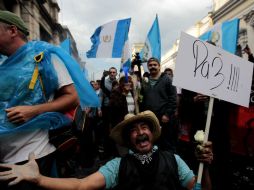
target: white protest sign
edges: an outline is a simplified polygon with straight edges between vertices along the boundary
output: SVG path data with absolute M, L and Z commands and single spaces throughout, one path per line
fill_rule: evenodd
M 251 87 L 253 67 L 253 63 L 250 62 L 227 52 L 215 46 L 200 40 L 182 32 L 181 35 L 179 48 L 176 60 L 176 67 L 175 67 L 173 84 L 178 87 L 193 91 L 230 102 L 247 107 L 249 106 L 249 102 Z

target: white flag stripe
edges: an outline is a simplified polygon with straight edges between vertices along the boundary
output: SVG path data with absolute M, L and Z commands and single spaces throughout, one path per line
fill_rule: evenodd
M 100 46 L 98 48 L 96 55 L 96 57 L 107 57 L 108 55 L 112 55 L 112 53 L 114 42 L 115 35 L 117 24 L 118 21 L 112 21 L 111 24 L 106 24 L 102 26 L 102 29 L 100 35 Z
M 148 58 L 153 57 L 152 52 L 152 47 L 150 42 L 147 38 L 145 44 L 148 48 L 147 49 L 147 59 L 150 59 Z
M 213 31 L 212 37 L 212 41 L 215 42 L 216 42 L 216 46 L 219 47 L 223 48 L 222 47 L 222 33 L 221 24 L 218 24 L 214 25 L 212 32 Z

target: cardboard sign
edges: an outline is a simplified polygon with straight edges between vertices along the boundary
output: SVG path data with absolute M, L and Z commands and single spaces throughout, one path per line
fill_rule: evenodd
M 175 67 L 173 84 L 178 87 L 193 91 L 216 98 L 247 107 L 249 106 L 249 101 L 251 88 L 253 65 L 254 64 L 239 57 L 229 53 L 215 46 L 193 37 L 185 33 L 181 33 L 180 44 L 176 60 L 176 67 Z

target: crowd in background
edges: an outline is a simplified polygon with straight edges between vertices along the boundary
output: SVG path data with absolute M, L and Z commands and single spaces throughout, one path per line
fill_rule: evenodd
M 39 167 L 43 175 L 50 176 L 70 177 L 74 173 L 63 172 L 69 163 L 60 164 L 67 159 L 66 155 L 74 157 L 75 163 L 83 168 L 93 167 L 96 161 L 105 162 L 116 157 L 128 155 L 129 149 L 116 143 L 110 138 L 110 134 L 116 125 L 124 121 L 127 114 L 135 114 L 149 110 L 155 115 L 158 120 L 161 135 L 154 143 L 161 150 L 178 154 L 188 163 L 192 170 L 197 171 L 198 162 L 194 154 L 196 145 L 193 137 L 197 130 L 204 130 L 207 114 L 209 97 L 182 89 L 181 91 L 172 85 L 173 71 L 168 68 L 162 72 L 160 62 L 157 58 L 152 57 L 147 62 L 148 72 L 141 77 L 141 73 L 132 71 L 118 73 L 116 68 L 110 67 L 108 71 L 104 71 L 101 80 L 90 81 L 90 85 L 94 90 L 100 102 L 100 106 L 82 107 L 82 100 L 78 106 L 78 96 L 82 97 L 75 89 L 79 89 L 74 77 L 70 76 L 63 63 L 66 57 L 60 59 L 63 52 L 53 56 L 49 52 L 57 52 L 54 47 L 42 42 L 27 42 L 28 31 L 23 21 L 14 14 L 2 11 L 0 15 L 1 19 L 0 26 L 1 35 L 7 38 L 0 37 L 1 42 L 0 53 L 11 57 L 8 67 L 14 66 L 16 72 L 20 70 L 19 76 L 4 79 L 8 82 L 2 84 L 3 89 L 10 87 L 16 96 L 10 96 L 11 92 L 1 93 L 1 101 L 3 101 L 1 110 L 4 117 L 0 118 L 10 125 L 29 123 L 34 117 L 42 115 L 48 112 L 57 112 L 62 113 L 59 117 L 65 121 L 65 112 L 68 116 L 73 115 L 72 120 L 68 124 L 64 123 L 70 138 L 62 139 L 64 144 L 58 144 L 56 148 L 51 144 L 49 133 L 50 126 L 46 128 L 37 128 L 33 130 L 18 133 L 14 131 L 11 135 L 1 136 L 1 162 L 24 164 L 30 152 L 35 152 L 38 159 Z M 213 142 L 214 159 L 209 167 L 213 188 L 217 190 L 222 189 L 231 189 L 230 169 L 228 160 L 230 152 L 229 127 L 229 116 L 232 104 L 216 99 L 213 111 L 209 140 Z M 46 72 L 39 76 L 39 82 L 33 83 L 38 77 L 35 65 L 41 62 L 45 63 L 39 66 L 39 70 Z M 48 119 L 49 125 L 53 125 L 56 120 L 50 120 L 48 115 L 38 121 L 44 124 Z M 248 48 L 243 51 L 249 55 L 249 61 L 253 61 L 253 55 Z M 55 131 L 55 136 L 61 137 L 66 131 Z M 29 84 L 29 89 L 21 82 L 19 77 Z M 60 153 L 65 156 L 58 158 L 54 155 Z M 8 73 L 4 76 L 12 76 L 13 73 Z M 74 115 L 70 111 L 75 109 Z M 39 52 L 43 49 L 45 54 Z M 48 76 L 52 76 L 48 82 Z M 26 96 L 32 91 L 32 95 Z M 28 98 L 30 102 L 26 106 Z M 28 94 L 22 95 L 23 91 Z M 29 76 L 33 76 L 32 81 Z M 31 122 L 31 126 L 36 125 Z M 11 71 L 5 68 L 6 71 Z

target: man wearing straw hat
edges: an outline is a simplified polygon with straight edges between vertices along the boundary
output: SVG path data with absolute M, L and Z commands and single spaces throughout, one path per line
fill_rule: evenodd
M 108 189 L 113 188 L 124 190 L 125 189 L 137 189 L 141 190 L 149 189 L 154 190 L 163 189 L 180 189 L 182 186 L 188 189 L 192 189 L 195 184 L 195 177 L 193 173 L 185 163 L 179 156 L 167 151 L 163 151 L 153 145 L 160 135 L 160 126 L 157 118 L 152 111 L 145 111 L 136 115 L 132 114 L 127 114 L 124 120 L 117 125 L 111 132 L 111 136 L 118 144 L 127 146 L 130 150 L 129 154 L 122 158 L 115 158 L 108 162 L 96 172 L 85 178 L 81 179 L 68 178 L 64 179 L 47 177 L 40 174 L 35 160 L 34 155 L 30 154 L 29 162 L 26 164 L 21 166 L 13 165 L 0 165 L 0 168 L 8 171 L 0 172 L 0 180 L 8 180 L 10 185 L 14 185 L 24 180 L 35 184 L 46 189 L 62 190 L 67 189 L 81 189 L 100 189 L 104 188 Z M 204 162 L 205 164 L 210 163 L 213 157 L 211 149 L 211 143 L 206 143 L 199 153 L 198 160 Z M 203 186 L 209 187 L 208 176 L 205 175 Z

